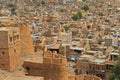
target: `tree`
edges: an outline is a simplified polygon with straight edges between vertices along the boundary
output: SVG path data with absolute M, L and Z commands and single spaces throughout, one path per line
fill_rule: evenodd
M 38 3 L 34 6 L 36 7 L 41 6 L 41 5 L 42 4 Z
M 87 0 L 82 0 L 84 2 Z
M 11 3 L 10 2 L 7 6 L 11 8 L 13 7 L 17 7 L 15 4 Z
M 79 20 L 79 16 L 80 15 L 76 14 L 71 18 L 75 21 Z
M 105 14 L 103 12 L 99 12 L 98 16 L 99 15 L 100 16 L 104 16 Z
M 112 72 L 109 77 L 109 80 L 120 80 L 120 58 L 119 56 L 117 63 L 113 69 L 112 68 Z
M 69 27 L 67 25 L 65 26 L 64 27 L 65 31 L 68 31 Z
M 113 73 L 111 73 L 109 79 L 110 80 L 114 80 L 115 78 L 115 74 Z
M 10 2 L 7 6 L 10 8 L 11 12 L 11 13 L 15 15 L 16 13 L 17 6 L 15 4 L 11 3 Z
M 82 12 L 78 11 L 80 12 L 77 12 L 77 14 L 73 15 L 72 19 L 75 21 L 80 20 L 82 17 Z
M 81 8 L 86 11 L 89 10 L 89 6 L 87 5 L 85 5 Z
M 12 7 L 14 8 L 11 8 L 11 13 L 15 15 L 16 15 L 16 8 Z
M 60 13 L 61 11 L 62 13 L 68 11 L 65 9 L 60 9 Z
M 34 8 L 41 6 L 44 6 L 46 4 L 44 0 L 42 0 L 42 1 L 37 3 Z
M 42 0 L 41 4 L 44 5 L 46 4 L 44 0 Z

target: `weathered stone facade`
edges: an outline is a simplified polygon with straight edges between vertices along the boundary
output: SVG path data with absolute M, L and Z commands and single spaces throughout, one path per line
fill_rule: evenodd
M 21 55 L 20 46 L 21 48 L 20 43 L 20 33 L 19 28 L 10 27 L 6 27 L 4 28 L 0 28 L 0 43 L 1 41 L 0 46 L 0 68 L 3 69 L 7 70 L 8 71 L 13 71 L 19 63 L 20 61 Z
M 53 80 L 57 80 L 55 79 L 60 80 L 68 80 L 68 75 L 67 68 L 66 64 L 67 64 L 66 58 L 64 56 L 53 53 L 46 51 L 48 52 L 44 52 L 43 63 L 38 62 L 39 60 L 35 62 L 31 61 L 26 61 L 28 60 L 24 61 L 24 64 L 23 65 L 26 70 L 28 74 L 28 75 L 33 76 L 40 76 L 44 77 L 45 80 L 51 80 L 49 79 Z
M 22 55 L 31 54 L 35 53 L 34 52 L 34 49 L 32 40 L 29 28 L 29 26 L 25 24 L 19 24 L 20 31 L 20 35 L 21 41 L 20 39 L 21 47 L 21 51 Z

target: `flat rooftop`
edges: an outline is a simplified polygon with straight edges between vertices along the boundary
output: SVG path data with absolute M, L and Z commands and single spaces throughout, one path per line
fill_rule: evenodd
M 24 61 L 37 63 L 43 63 L 43 58 L 42 54 L 44 53 L 41 52 L 37 52 L 37 53 L 32 54 L 34 55 L 28 55 L 24 56 Z
M 0 31 L 9 31 L 19 29 L 18 27 L 2 27 L 1 26 Z
M 48 49 L 59 49 L 60 48 L 60 44 L 56 44 L 49 46 Z
M 76 47 L 70 47 L 70 49 L 76 50 L 80 50 L 80 51 L 84 50 L 84 48 Z
M 83 54 L 85 55 L 81 55 L 79 58 L 80 61 L 84 61 L 85 59 L 85 61 L 94 63 L 99 64 L 105 63 L 106 59 L 104 58 L 98 58 L 91 55 L 89 55 Z M 102 56 L 101 55 L 101 57 L 102 57 Z M 104 57 L 104 56 L 103 55 L 103 57 Z
M 112 55 L 119 55 L 119 53 L 109 53 Z

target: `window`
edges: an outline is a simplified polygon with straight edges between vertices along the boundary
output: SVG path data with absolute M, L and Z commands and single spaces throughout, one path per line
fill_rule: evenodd
M 28 73 L 30 71 L 30 67 L 27 67 L 25 68 Z
M 26 71 L 26 74 L 24 75 L 29 75 L 30 67 L 25 67 Z
M 16 49 L 14 49 L 14 53 L 16 53 Z
M 90 27 L 88 24 L 87 28 L 89 29 Z
M 2 55 L 6 54 L 4 53 L 6 52 L 2 52 Z
M 12 37 L 10 37 L 10 42 L 12 42 Z
M 19 39 L 19 35 L 17 35 L 17 39 Z

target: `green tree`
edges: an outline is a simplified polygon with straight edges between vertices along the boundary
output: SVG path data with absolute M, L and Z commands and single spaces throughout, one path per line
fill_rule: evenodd
M 98 16 L 99 15 L 100 16 L 104 16 L 105 14 L 103 12 L 99 12 Z
M 86 11 L 89 10 L 89 6 L 87 5 L 85 5 L 81 8 Z
M 40 2 L 38 3 L 33 7 L 35 8 L 39 6 L 41 6 Z
M 47 3 L 43 0 L 42 1 L 37 3 L 34 8 L 41 6 L 43 6 Z
M 61 11 L 62 13 L 68 11 L 65 9 L 60 9 L 60 13 Z
M 11 8 L 14 7 L 16 7 L 16 5 L 12 3 L 9 3 L 7 6 Z
M 112 72 L 109 77 L 109 80 L 120 80 L 120 58 L 119 56 L 117 63 L 113 69 L 112 68 Z
M 7 5 L 10 9 L 12 14 L 15 15 L 16 15 L 16 11 L 17 7 L 15 4 L 11 3 L 10 3 Z
M 113 73 L 111 73 L 109 79 L 110 80 L 114 80 L 115 78 L 115 74 Z
M 87 0 L 82 0 L 84 2 Z
M 65 31 L 68 31 L 69 27 L 67 25 L 65 26 L 64 27 Z
M 42 0 L 41 3 L 43 5 L 45 5 L 46 4 L 44 0 Z
M 82 17 L 82 12 L 78 11 L 80 12 L 77 12 L 77 14 L 73 15 L 72 19 L 75 21 L 80 20 Z

